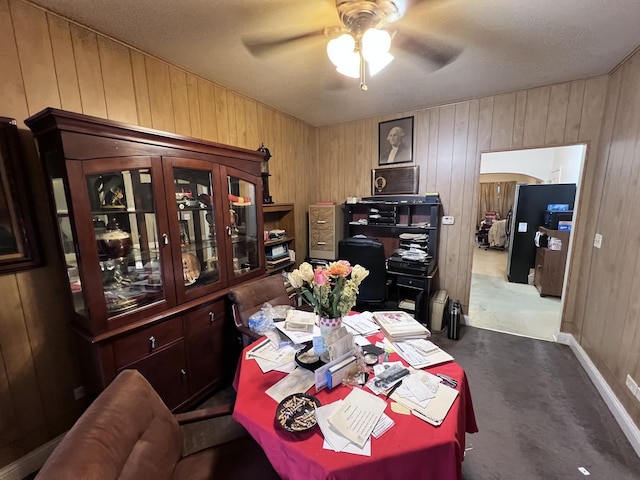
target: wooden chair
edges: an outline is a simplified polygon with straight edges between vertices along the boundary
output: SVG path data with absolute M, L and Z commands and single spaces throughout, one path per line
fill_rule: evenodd
M 277 305 L 292 305 L 281 275 L 273 275 L 268 277 L 245 283 L 231 289 L 228 296 L 232 304 L 232 311 L 234 322 L 236 327 L 242 335 L 243 346 L 246 346 L 262 336 L 250 330 L 248 324 L 249 317 L 260 310 L 266 302 L 274 306 Z
M 136 370 L 124 370 L 116 378 L 94 401 L 65 436 L 52 453 L 35 479 L 58 479 L 109 480 L 121 479 L 180 480 L 253 478 L 268 479 L 279 479 L 259 445 L 248 435 L 186 455 L 182 454 L 184 440 L 181 425 L 228 415 L 232 412 L 233 405 L 227 404 L 182 414 L 173 415 L 145 378 Z

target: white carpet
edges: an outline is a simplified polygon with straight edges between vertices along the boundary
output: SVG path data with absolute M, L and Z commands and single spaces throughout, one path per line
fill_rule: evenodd
M 536 288 L 532 285 L 509 283 L 506 278 L 507 251 L 485 250 L 480 248 L 474 250 L 474 258 L 470 298 L 468 323 L 475 327 L 555 342 L 559 331 L 561 299 L 554 297 L 540 297 Z

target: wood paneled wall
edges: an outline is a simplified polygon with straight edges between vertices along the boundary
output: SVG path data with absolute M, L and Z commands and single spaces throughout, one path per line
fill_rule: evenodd
M 439 249 L 439 285 L 460 301 L 467 310 L 471 277 L 471 268 L 480 180 L 480 156 L 482 152 L 584 143 L 591 145 L 585 164 L 587 175 L 593 170 L 596 159 L 594 148 L 598 141 L 608 79 L 601 77 L 542 87 L 442 106 L 318 128 L 319 162 L 330 167 L 318 169 L 318 199 L 343 202 L 347 196 L 371 196 L 370 170 L 377 166 L 378 122 L 409 116 L 415 116 L 414 137 L 415 164 L 419 166 L 419 193 L 440 192 L 444 213 L 455 217 L 455 225 L 442 226 Z M 576 228 L 577 237 L 584 228 L 578 217 Z
M 583 143 L 588 147 L 572 252 L 574 260 L 569 275 L 561 330 L 575 335 L 634 419 L 640 425 L 640 410 L 623 383 L 627 372 L 640 382 L 640 337 L 637 269 L 640 264 L 640 228 L 633 223 L 637 206 L 639 170 L 635 145 L 640 139 L 640 61 L 636 54 L 612 75 L 542 87 L 316 129 L 252 100 L 18 0 L 0 0 L 0 115 L 16 118 L 20 124 L 30 191 L 39 212 L 37 220 L 47 265 L 35 270 L 0 277 L 3 298 L 0 313 L 0 466 L 6 465 L 56 436 L 70 426 L 84 406 L 73 399 L 72 390 L 81 383 L 70 341 L 62 286 L 51 280 L 59 278 L 64 267 L 58 260 L 53 221 L 47 216 L 45 185 L 31 137 L 21 121 L 43 108 L 51 106 L 249 148 L 257 148 L 262 141 L 271 150 L 271 194 L 277 202 L 295 202 L 299 256 L 306 255 L 308 203 L 319 201 L 343 202 L 347 196 L 370 196 L 370 169 L 376 167 L 378 121 L 415 115 L 415 152 L 420 171 L 420 193 L 439 191 L 446 214 L 456 216 L 455 225 L 443 227 L 440 248 L 440 286 L 468 306 L 481 152 Z M 602 250 L 591 247 L 595 231 L 604 234 Z
M 0 0 L 0 115 L 17 119 L 30 182 L 25 186 L 36 205 L 38 227 L 44 248 L 45 266 L 31 271 L 0 276 L 1 305 L 0 312 L 0 467 L 8 464 L 50 440 L 69 428 L 84 408 L 83 402 L 74 401 L 73 390 L 82 383 L 73 351 L 67 321 L 70 307 L 64 302 L 66 286 L 57 284 L 65 268 L 58 259 L 57 238 L 47 204 L 47 188 L 30 133 L 23 123 L 24 119 L 46 107 L 54 107 L 256 150 L 263 141 L 274 157 L 269 161 L 271 175 L 270 190 L 275 201 L 296 204 L 296 231 L 298 255 L 304 259 L 307 244 L 306 209 L 312 199 L 305 168 L 306 162 L 313 162 L 316 150 L 315 130 L 302 122 L 248 98 L 19 0 Z
M 455 216 L 455 225 L 442 227 L 439 255 L 439 285 L 462 302 L 464 311 L 468 311 L 476 211 L 478 205 L 480 156 L 482 152 L 586 143 L 587 150 L 572 247 L 572 262 L 567 281 L 561 331 L 573 333 L 625 407 L 636 424 L 640 426 L 640 406 L 624 384 L 627 373 L 640 382 L 640 254 L 640 225 L 634 222 L 640 199 L 640 151 L 636 146 L 640 140 L 640 53 L 636 53 L 611 75 L 541 87 L 447 105 L 318 128 L 319 159 L 317 199 L 341 202 L 348 196 L 371 196 L 370 170 L 377 166 L 378 122 L 394 118 L 415 116 L 415 163 L 420 169 L 419 193 L 440 192 L 445 214 Z M 595 232 L 602 233 L 605 239 L 601 250 L 592 247 Z

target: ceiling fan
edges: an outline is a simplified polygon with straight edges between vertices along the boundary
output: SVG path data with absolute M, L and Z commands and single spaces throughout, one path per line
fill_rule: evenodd
M 445 42 L 431 38 L 422 32 L 412 34 L 409 28 L 402 30 L 402 20 L 407 12 L 417 4 L 431 2 L 436 0 L 335 0 L 335 6 L 341 25 L 329 26 L 322 29 L 277 37 L 253 36 L 243 38 L 243 43 L 249 52 L 256 57 L 262 57 L 289 47 L 295 48 L 303 45 L 305 41 L 323 36 L 328 39 L 327 54 L 339 73 L 360 80 L 360 88 L 365 91 L 368 89 L 366 82 L 367 74 L 374 75 L 388 65 L 394 58 L 392 51 L 401 50 L 422 58 L 438 69 L 453 61 L 460 53 L 461 49 Z

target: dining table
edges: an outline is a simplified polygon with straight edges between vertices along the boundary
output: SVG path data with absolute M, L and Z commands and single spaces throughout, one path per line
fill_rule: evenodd
M 235 383 L 237 394 L 233 416 L 248 432 L 262 448 L 274 468 L 283 479 L 300 480 L 346 480 L 367 479 L 462 480 L 462 462 L 464 458 L 466 434 L 478 431 L 468 379 L 462 367 L 454 360 L 423 369 L 432 374 L 442 373 L 456 380 L 459 393 L 444 420 L 439 426 L 434 426 L 411 414 L 398 413 L 391 408 L 392 399 L 386 399 L 387 406 L 384 412 L 393 420 L 395 425 L 378 438 L 371 437 L 371 456 L 334 451 L 323 447 L 324 438 L 318 426 L 306 432 L 293 433 L 285 430 L 276 422 L 276 409 L 279 403 L 264 392 L 287 375 L 275 369 L 264 374 L 254 359 L 247 358 L 246 354 L 256 343 L 246 347 L 239 362 Z M 350 393 L 352 388 L 368 388 L 341 384 L 332 389 L 326 388 L 316 393 L 312 386 L 307 393 L 312 394 L 324 405 L 343 399 Z M 372 343 L 381 342 L 384 337 L 379 333 L 368 338 Z M 405 362 L 393 351 L 387 360 Z

